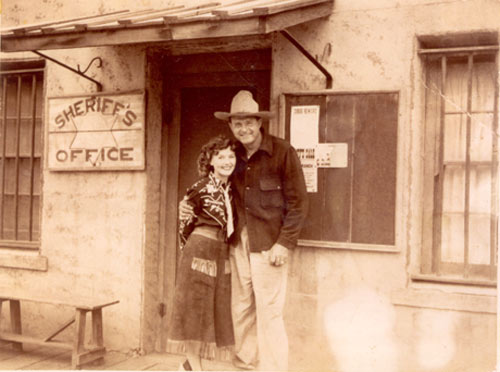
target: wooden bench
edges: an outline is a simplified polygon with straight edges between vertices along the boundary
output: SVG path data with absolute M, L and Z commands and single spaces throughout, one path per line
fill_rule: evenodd
M 102 308 L 118 303 L 120 301 L 98 301 L 92 299 L 77 297 L 73 297 L 66 299 L 55 299 L 39 296 L 41 295 L 20 295 L 0 290 L 0 317 L 3 302 L 10 302 L 10 314 L 11 332 L 5 332 L 0 329 L 0 341 L 10 341 L 15 349 L 22 351 L 22 344 L 27 343 L 61 348 L 73 351 L 71 363 L 73 369 L 77 369 L 82 365 L 89 362 L 103 359 L 105 352 L 103 340 L 103 327 Z M 46 337 L 42 338 L 36 338 L 22 334 L 21 311 L 21 301 L 25 301 L 72 307 L 75 311 L 75 316 L 63 324 L 55 331 Z M 76 323 L 76 329 L 73 342 L 65 342 L 56 340 L 53 338 L 69 327 L 72 323 Z M 89 311 L 92 315 L 92 336 L 90 348 L 86 348 L 84 344 L 85 340 L 86 316 Z

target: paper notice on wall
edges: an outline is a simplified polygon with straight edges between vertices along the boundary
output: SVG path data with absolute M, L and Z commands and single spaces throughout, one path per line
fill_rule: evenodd
M 322 168 L 346 168 L 348 165 L 348 143 L 326 143 L 324 144 L 319 144 L 317 145 L 315 154 L 316 158 L 316 163 L 317 167 Z
M 313 193 L 317 192 L 318 176 L 316 161 L 315 151 L 315 147 L 310 148 L 297 148 L 296 150 L 301 163 L 307 189 L 307 192 Z
M 303 106 L 291 106 L 290 127 L 290 143 L 296 148 L 308 148 L 315 147 L 319 142 L 319 129 L 320 105 L 307 105 Z
M 307 188 L 307 191 L 313 193 L 317 192 L 318 176 L 315 151 L 319 140 L 319 125 L 320 105 L 303 105 L 301 106 L 292 106 L 290 120 L 290 141 L 292 145 L 297 151 L 301 162 Z
M 309 193 L 314 193 L 318 192 L 318 175 L 317 168 L 314 164 L 309 166 L 303 166 L 303 171 L 306 185 L 308 194 Z

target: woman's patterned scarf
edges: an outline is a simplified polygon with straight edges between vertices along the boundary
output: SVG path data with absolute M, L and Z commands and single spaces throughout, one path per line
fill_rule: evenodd
M 201 213 L 216 221 L 221 227 L 228 239 L 234 230 L 231 202 L 230 184 L 225 184 L 210 172 L 208 178 L 204 178 L 195 183 L 191 189 L 195 191 L 205 182 L 198 192 L 201 202 Z M 181 248 L 185 245 L 188 237 L 194 228 L 195 216 L 191 216 L 189 219 L 180 221 Z M 189 198 L 190 192 L 187 193 Z

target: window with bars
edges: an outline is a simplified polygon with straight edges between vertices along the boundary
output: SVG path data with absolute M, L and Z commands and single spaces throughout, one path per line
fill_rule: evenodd
M 23 248 L 37 248 L 40 237 L 41 162 L 42 142 L 43 62 L 36 61 L 32 63 L 16 64 L 2 63 L 0 87 L 1 96 L 0 103 L 0 246 Z
M 498 223 L 498 77 L 497 45 L 444 48 L 429 48 L 420 50 L 424 68 L 425 114 L 424 229 L 421 262 L 421 273 L 457 279 L 465 282 L 496 282 Z

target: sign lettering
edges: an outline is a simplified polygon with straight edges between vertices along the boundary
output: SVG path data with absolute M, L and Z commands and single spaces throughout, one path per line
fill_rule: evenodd
M 134 93 L 105 94 L 71 97 L 55 97 L 49 99 L 48 124 L 48 162 L 49 170 L 58 171 L 81 170 L 122 170 L 144 169 L 144 123 L 145 117 L 144 106 L 144 93 Z

